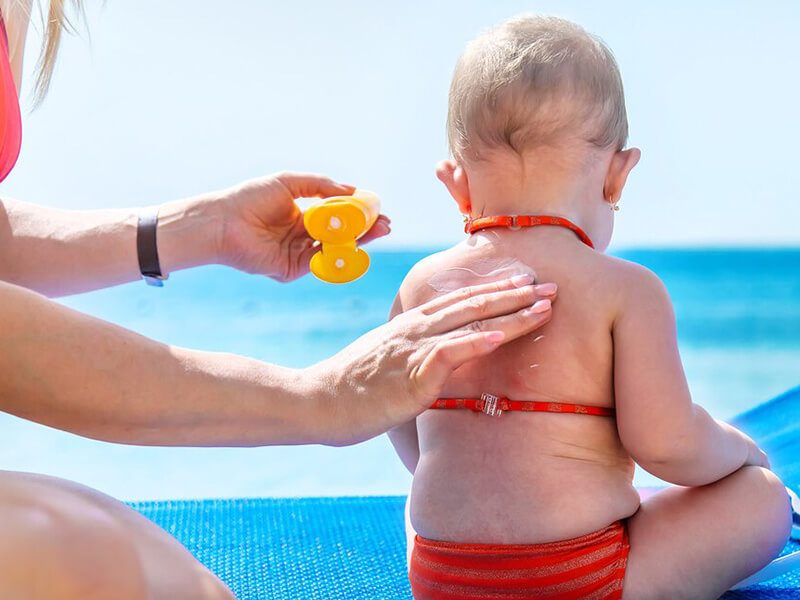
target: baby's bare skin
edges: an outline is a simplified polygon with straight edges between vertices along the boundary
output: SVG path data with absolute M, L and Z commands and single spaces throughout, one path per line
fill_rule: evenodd
M 639 507 L 639 497 L 632 485 L 634 462 L 622 447 L 613 418 L 555 413 L 505 413 L 499 419 L 469 411 L 429 411 L 417 419 L 421 453 L 411 493 L 411 520 L 419 534 L 432 539 L 481 543 L 536 543 L 567 539 L 595 531 L 615 521 L 630 516 Z M 486 264 L 506 265 L 512 257 L 522 269 L 526 264 L 541 280 L 558 282 L 558 298 L 551 322 L 540 331 L 507 345 L 487 358 L 465 365 L 450 377 L 444 396 L 476 398 L 485 392 L 518 400 L 537 400 L 614 407 L 612 365 L 613 363 L 612 325 L 618 296 L 617 272 L 627 266 L 616 260 L 586 248 L 570 231 L 553 228 L 487 232 L 427 259 L 412 271 L 398 294 L 405 310 L 439 293 L 429 282 L 442 280 L 444 275 L 459 279 L 462 286 L 474 282 L 477 273 L 487 272 Z M 484 264 L 484 271 L 475 271 L 475 264 Z

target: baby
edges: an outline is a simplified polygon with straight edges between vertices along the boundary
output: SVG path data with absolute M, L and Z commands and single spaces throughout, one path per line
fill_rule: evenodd
M 415 265 L 398 291 L 393 316 L 459 287 L 524 272 L 558 285 L 552 321 L 541 331 L 508 344 L 452 373 L 442 398 L 420 417 L 390 432 L 391 442 L 414 477 L 410 498 L 410 521 L 417 533 L 408 569 L 415 598 L 714 598 L 767 563 L 783 548 L 790 526 L 787 495 L 763 453 L 747 435 L 713 418 L 691 400 L 677 348 L 673 310 L 663 283 L 646 268 L 603 254 L 611 239 L 615 212 L 628 176 L 639 160 L 640 150 L 625 147 L 628 129 L 621 77 L 613 55 L 601 41 L 573 23 L 558 18 L 525 16 L 507 21 L 471 42 L 457 65 L 450 90 L 448 133 L 453 158 L 438 165 L 437 174 L 465 217 L 468 239 Z M 676 486 L 642 501 L 632 483 L 634 463 Z

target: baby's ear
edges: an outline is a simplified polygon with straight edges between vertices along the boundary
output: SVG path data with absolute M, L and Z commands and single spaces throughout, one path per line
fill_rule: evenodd
M 451 195 L 457 203 L 462 214 L 471 215 L 471 199 L 467 175 L 463 167 L 454 160 L 445 160 L 438 163 L 436 169 L 436 174 L 438 178 L 446 187 Z
M 606 201 L 614 204 L 620 200 L 621 196 L 629 174 L 639 161 L 641 156 L 641 151 L 637 148 L 630 148 L 615 153 L 611 160 L 604 185 L 603 193 Z

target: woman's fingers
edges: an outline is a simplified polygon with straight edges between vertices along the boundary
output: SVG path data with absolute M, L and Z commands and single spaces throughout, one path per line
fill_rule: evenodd
M 436 396 L 450 374 L 457 368 L 470 361 L 489 354 L 499 346 L 531 332 L 546 324 L 552 318 L 552 307 L 549 299 L 541 299 L 533 305 L 514 313 L 480 321 L 474 321 L 464 327 L 442 335 L 435 343 L 433 348 L 423 361 L 416 375 L 416 383 L 422 393 L 428 396 Z
M 435 298 L 417 308 L 424 314 L 430 315 L 447 307 L 464 301 L 476 296 L 489 293 L 516 289 L 528 286 L 534 283 L 534 276 L 529 274 L 524 274 L 490 283 L 477 285 L 463 288 Z
M 416 372 L 416 384 L 424 396 L 436 397 L 450 374 L 463 364 L 491 353 L 499 346 L 538 329 L 552 318 L 553 312 L 549 298 L 542 298 L 520 310 L 492 318 L 470 320 L 467 324 L 441 335 Z M 446 309 L 465 313 L 476 310 L 482 311 L 491 310 L 485 307 L 506 302 L 505 307 L 511 306 L 519 300 L 511 294 L 516 290 L 508 290 L 491 294 L 484 294 L 476 298 L 486 298 L 490 304 L 484 306 L 483 301 L 478 309 L 473 306 L 464 308 L 460 302 Z M 497 294 L 505 294 L 507 298 L 497 298 Z M 454 313 L 447 318 L 456 318 Z M 470 298 L 462 302 L 471 302 Z
M 554 283 L 532 285 L 495 292 L 488 292 L 471 296 L 454 304 L 444 307 L 430 316 L 435 325 L 434 331 L 441 333 L 457 329 L 466 326 L 472 327 L 477 331 L 487 331 L 494 329 L 482 323 L 494 318 L 515 313 L 536 307 L 538 311 L 549 310 L 549 301 L 555 298 L 557 288 Z M 544 300 L 548 301 L 547 305 L 541 304 Z M 532 315 L 525 313 L 528 317 Z
M 358 240 L 359 244 L 365 244 L 387 235 L 391 232 L 391 221 L 386 215 L 380 215 L 370 230 Z
M 416 373 L 416 384 L 425 398 L 434 398 L 438 396 L 447 379 L 455 369 L 469 361 L 491 353 L 503 342 L 505 337 L 503 333 L 498 331 L 476 333 L 454 338 L 444 338 L 438 342 L 434 348 L 423 361 Z
M 350 185 L 338 183 L 327 177 L 312 173 L 283 172 L 275 176 L 276 180 L 287 189 L 294 198 L 301 198 L 326 197 L 352 194 L 356 188 Z
M 501 343 L 505 343 L 532 332 L 550 321 L 552 317 L 552 305 L 549 299 L 545 298 L 536 301 L 533 305 L 513 313 L 479 321 L 475 321 L 463 327 L 461 331 L 469 333 L 478 332 L 499 332 L 503 334 Z M 459 330 L 455 330 L 454 334 L 458 334 Z

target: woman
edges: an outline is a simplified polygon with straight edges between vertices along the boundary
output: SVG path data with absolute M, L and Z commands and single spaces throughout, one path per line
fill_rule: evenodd
M 548 322 L 555 285 L 535 286 L 524 277 L 456 292 L 409 312 L 366 335 L 330 359 L 306 369 L 287 369 L 237 356 L 201 352 L 164 345 L 53 303 L 43 297 L 80 292 L 203 264 L 220 263 L 287 282 L 305 274 L 312 249 L 295 198 L 347 194 L 354 188 L 317 175 L 285 173 L 246 182 L 233 188 L 159 206 L 158 212 L 120 210 L 73 212 L 48 209 L 8 199 L 0 199 L 0 410 L 87 437 L 120 443 L 183 446 L 324 443 L 338 446 L 364 440 L 408 420 L 431 404 L 452 369 Z M 124 504 L 78 484 L 37 475 L 0 471 L 0 596 L 15 598 L 228 598 L 231 592 L 173 538 Z M 0 177 L 5 178 L 17 158 L 21 133 L 17 96 L 31 0 L 0 1 Z M 46 92 L 64 20 L 63 0 L 51 3 L 37 93 Z M 367 237 L 373 239 L 389 233 L 389 221 L 382 217 Z

